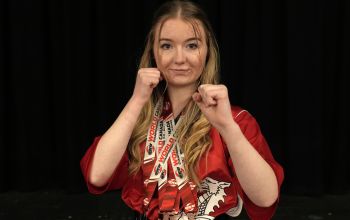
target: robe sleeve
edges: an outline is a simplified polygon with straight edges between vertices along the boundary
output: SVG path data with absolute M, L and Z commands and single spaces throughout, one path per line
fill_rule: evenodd
M 120 189 L 125 184 L 128 177 L 128 155 L 126 150 L 115 170 L 112 175 L 108 181 L 105 185 L 101 187 L 97 187 L 90 183 L 89 178 L 90 170 L 92 162 L 92 159 L 94 155 L 97 145 L 100 140 L 101 137 L 96 137 L 93 142 L 91 146 L 90 146 L 81 160 L 80 163 L 81 170 L 89 192 L 93 194 L 101 194 L 107 191 L 111 190 Z
M 278 195 L 280 195 L 280 188 L 284 178 L 284 172 L 282 166 L 277 163 L 274 158 L 257 122 L 254 117 L 244 110 L 240 110 L 238 113 L 233 110 L 233 116 L 236 122 L 239 126 L 244 135 L 251 144 L 272 168 L 276 176 L 278 184 Z M 231 159 L 228 154 L 228 164 L 233 176 L 233 181 L 236 187 L 236 189 L 243 201 L 243 205 L 249 217 L 254 220 L 264 220 L 271 219 L 275 212 L 279 201 L 279 196 L 275 203 L 269 207 L 260 207 L 254 204 L 248 197 L 243 190 L 241 186 L 235 173 L 234 167 Z

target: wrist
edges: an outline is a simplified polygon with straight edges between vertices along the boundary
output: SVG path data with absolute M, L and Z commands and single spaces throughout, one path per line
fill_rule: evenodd
M 130 102 L 128 103 L 134 107 L 139 108 L 144 108 L 142 107 L 146 104 L 147 100 L 142 99 L 134 95 L 133 94 L 129 101 Z
M 241 138 L 242 133 L 240 128 L 238 124 L 233 120 L 229 123 L 228 123 L 219 129 L 218 130 L 220 134 L 224 139 L 224 140 L 234 138 L 234 140 L 238 140 L 240 136 Z
M 219 126 L 217 126 L 217 129 L 221 135 L 225 134 L 226 133 L 230 133 L 236 130 L 240 129 L 238 125 L 233 119 L 228 119 L 230 120 L 226 120 L 224 124 L 222 124 Z
M 138 99 L 134 97 L 131 97 L 128 102 L 126 106 L 125 105 L 124 117 L 126 117 L 130 122 L 135 121 L 135 123 L 145 103 Z

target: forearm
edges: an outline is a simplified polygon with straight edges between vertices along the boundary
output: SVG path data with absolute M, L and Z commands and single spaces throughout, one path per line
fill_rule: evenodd
M 237 175 L 239 181 L 244 191 L 251 201 L 257 205 L 263 207 L 267 207 L 272 205 L 278 197 L 278 185 L 276 176 L 270 165 L 266 162 L 245 137 L 236 123 L 233 121 L 228 126 L 219 132 L 225 141 Z
M 143 106 L 142 104 L 135 100 L 136 99 L 131 98 L 118 117 L 111 127 L 109 128 L 101 138 L 97 146 L 92 162 L 90 176 L 90 182 L 94 185 L 98 186 L 102 186 L 106 184 L 106 183 L 113 173 L 116 167 L 119 163 L 126 149 L 137 120 Z

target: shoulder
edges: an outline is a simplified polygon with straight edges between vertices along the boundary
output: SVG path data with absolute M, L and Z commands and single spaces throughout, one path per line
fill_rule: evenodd
M 239 106 L 231 106 L 231 108 L 232 116 L 234 120 L 239 126 L 247 138 L 252 138 L 250 137 L 258 135 L 261 131 L 260 132 L 260 127 L 254 116 L 250 114 L 251 113 L 247 110 Z
M 236 105 L 232 105 L 231 108 L 232 115 L 233 119 L 237 122 L 244 120 L 251 120 L 255 121 L 254 117 L 245 109 L 241 107 Z
M 247 110 L 242 108 L 242 107 L 236 105 L 232 105 L 231 108 L 232 115 L 234 119 L 238 118 L 242 113 L 244 115 L 249 113 L 248 112 Z

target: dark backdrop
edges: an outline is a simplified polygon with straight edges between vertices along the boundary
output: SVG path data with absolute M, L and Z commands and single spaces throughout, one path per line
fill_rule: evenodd
M 16 190 L 27 191 L 49 188 L 78 192 L 86 190 L 79 167 L 79 161 L 95 136 L 101 134 L 112 124 L 132 93 L 137 66 L 143 48 L 153 12 L 164 1 L 48 0 L 0 0 L 0 191 Z M 258 120 L 276 158 L 284 167 L 286 177 L 282 192 L 294 194 L 346 193 L 350 186 L 349 137 L 349 110 L 350 90 L 348 86 L 350 69 L 350 1 L 320 0 L 298 1 L 293 0 L 235 1 L 205 1 L 199 2 L 207 12 L 216 32 L 221 52 L 222 82 L 228 86 L 231 102 L 249 110 Z

